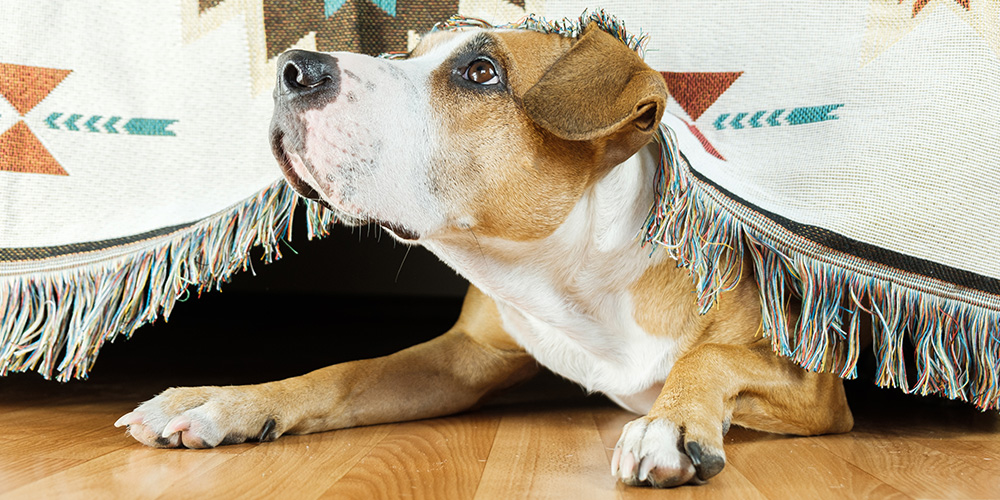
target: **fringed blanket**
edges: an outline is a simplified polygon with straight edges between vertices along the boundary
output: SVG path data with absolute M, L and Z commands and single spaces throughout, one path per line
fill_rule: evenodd
M 997 408 L 1000 395 L 1000 201 L 1000 4 L 990 0 L 918 0 L 709 2 L 676 0 L 663 5 L 619 0 L 591 4 L 577 1 L 417 0 L 181 0 L 168 6 L 106 1 L 100 7 L 56 0 L 0 4 L 0 270 L 0 372 L 35 369 L 47 376 L 85 376 L 101 344 L 163 314 L 188 287 L 211 287 L 245 265 L 247 248 L 263 243 L 272 256 L 295 199 L 280 183 L 266 140 L 274 56 L 289 47 L 374 53 L 406 50 L 422 32 L 456 12 L 502 25 L 532 12 L 551 19 L 577 18 L 585 8 L 603 8 L 646 39 L 645 59 L 664 75 L 672 97 L 663 135 L 665 160 L 647 228 L 636 228 L 642 242 L 664 248 L 692 270 L 703 309 L 711 308 L 745 265 L 752 265 L 762 294 L 763 328 L 777 352 L 809 368 L 855 377 L 862 321 L 872 322 L 878 384 L 970 401 L 982 408 Z M 329 221 L 311 208 L 311 229 L 321 231 Z
M 712 306 L 733 283 L 744 263 L 753 267 L 761 295 L 764 333 L 776 351 L 810 370 L 832 371 L 843 377 L 855 377 L 863 322 L 871 322 L 877 384 L 923 394 L 933 393 L 995 409 L 1000 398 L 1000 126 L 1000 3 L 974 0 L 873 1 L 869 2 L 724 3 L 672 2 L 669 12 L 644 25 L 655 33 L 647 59 L 663 72 L 673 99 L 673 115 L 665 120 L 677 159 L 665 165 L 645 239 L 661 244 L 693 272 L 703 310 Z

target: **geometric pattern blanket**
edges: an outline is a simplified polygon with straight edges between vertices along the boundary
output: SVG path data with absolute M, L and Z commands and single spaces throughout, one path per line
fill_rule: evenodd
M 170 312 L 172 304 L 191 290 L 215 287 L 246 265 L 249 248 L 263 244 L 267 259 L 277 256 L 298 198 L 283 184 L 267 143 L 275 57 L 285 49 L 346 50 L 373 54 L 408 50 L 422 33 L 454 13 L 502 25 L 533 13 L 548 19 L 578 18 L 585 8 L 601 7 L 644 38 L 644 59 L 664 76 L 671 95 L 663 138 L 666 159 L 647 228 L 636 228 L 638 242 L 669 252 L 692 271 L 703 309 L 713 306 L 744 264 L 754 266 L 765 320 L 761 329 L 776 351 L 807 368 L 855 377 L 862 321 L 871 321 L 878 384 L 968 401 L 984 409 L 1000 405 L 1000 94 L 1000 4 L 992 0 L 899 0 L 710 2 L 677 0 L 661 4 L 612 0 L 595 3 L 571 0 L 214 0 L 71 2 L 0 2 L 0 347 L 0 372 L 33 370 L 61 380 L 86 376 L 102 344 Z M 307 203 L 310 234 L 321 234 L 331 221 L 323 210 Z M 788 326 L 789 303 L 796 319 Z

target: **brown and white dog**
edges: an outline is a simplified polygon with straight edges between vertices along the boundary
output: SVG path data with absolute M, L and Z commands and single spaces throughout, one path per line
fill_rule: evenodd
M 525 30 L 466 30 L 429 33 L 406 60 L 393 61 L 346 53 L 288 52 L 279 58 L 272 145 L 290 183 L 303 195 L 326 203 L 347 223 L 378 223 L 402 241 L 426 247 L 472 282 L 459 319 L 452 329 L 431 341 L 382 358 L 337 364 L 294 378 L 252 386 L 172 388 L 119 419 L 134 438 L 150 446 L 199 448 L 356 426 L 441 416 L 470 408 L 494 392 L 533 376 L 539 363 L 643 416 L 624 426 L 612 460 L 612 473 L 628 484 L 666 486 L 703 481 L 720 472 L 724 465 L 723 436 L 731 423 L 765 431 L 806 435 L 849 431 L 853 425 L 840 378 L 808 372 L 773 354 L 767 341 L 757 335 L 761 319 L 754 279 L 744 279 L 729 293 L 725 309 L 698 315 L 691 277 L 664 252 L 650 252 L 635 240 L 653 200 L 653 178 L 659 159 L 658 145 L 650 140 L 662 118 L 668 93 L 662 78 L 621 42 L 592 23 L 576 38 Z

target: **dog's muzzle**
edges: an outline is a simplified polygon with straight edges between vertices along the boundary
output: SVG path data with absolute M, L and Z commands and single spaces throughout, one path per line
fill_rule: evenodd
M 337 58 L 329 54 L 300 50 L 291 50 L 282 54 L 277 61 L 277 80 L 274 93 L 275 109 L 271 127 L 271 144 L 272 150 L 290 186 L 302 196 L 320 203 L 338 214 L 339 220 L 350 225 L 358 225 L 370 222 L 378 224 L 404 240 L 417 240 L 420 235 L 402 226 L 387 221 L 363 219 L 341 212 L 323 200 L 319 193 L 298 175 L 290 162 L 286 148 L 296 150 L 303 145 L 304 127 L 299 117 L 304 111 L 321 108 L 337 100 L 341 92 L 341 73 Z
M 280 55 L 277 61 L 277 80 L 274 93 L 275 109 L 271 129 L 271 142 L 272 150 L 290 186 L 302 196 L 319 202 L 330 208 L 317 192 L 297 175 L 289 162 L 285 149 L 290 143 L 292 148 L 302 144 L 303 127 L 297 118 L 303 111 L 318 108 L 336 100 L 340 94 L 341 81 L 337 58 L 328 54 L 299 50 L 291 50 Z

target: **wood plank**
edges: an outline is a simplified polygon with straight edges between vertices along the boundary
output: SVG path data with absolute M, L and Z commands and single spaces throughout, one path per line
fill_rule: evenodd
M 1000 438 L 1000 412 L 994 411 L 980 412 L 970 405 L 962 403 L 936 400 L 910 395 L 895 407 L 891 404 L 876 406 L 869 401 L 856 412 L 856 425 L 854 431 L 921 439 L 974 440 L 994 440 Z
M 956 458 L 974 467 L 983 469 L 1000 477 L 1000 412 L 992 411 L 981 412 L 968 405 L 936 399 L 911 396 L 903 401 L 904 411 L 895 410 L 889 411 L 868 411 L 856 426 L 855 435 L 878 436 L 882 439 L 891 440 L 904 439 Z
M 450 417 L 391 425 L 391 432 L 345 475 L 323 494 L 322 498 L 356 498 L 360 499 L 397 498 L 431 499 L 470 498 L 474 495 L 494 441 L 501 418 L 496 413 L 483 412 Z
M 759 491 L 769 498 L 780 499 L 797 497 L 815 499 L 874 498 L 902 499 L 910 497 L 869 474 L 860 468 L 844 461 L 819 444 L 823 438 L 810 438 L 783 436 L 779 439 L 766 439 L 758 441 L 749 441 L 727 447 L 727 467 L 731 465 L 744 473 Z
M 292 496 L 297 499 L 309 499 L 318 497 L 363 458 L 390 433 L 392 425 L 385 425 L 341 430 L 301 436 L 284 436 L 273 442 L 220 447 L 224 451 L 238 451 L 230 459 L 174 481 L 170 490 L 163 496 L 174 497 L 175 491 L 182 491 L 187 498 L 218 498 L 223 491 L 228 498 L 278 498 Z
M 992 472 L 1000 477 L 1000 435 L 991 440 L 943 439 L 914 439 L 915 442 L 959 459 L 969 464 Z
M 0 495 L 17 489 L 27 484 L 42 480 L 47 477 L 83 463 L 83 460 L 70 460 L 39 457 L 29 453 L 21 453 L 8 455 L 0 451 Z
M 98 421 L 99 425 L 88 425 L 81 419 L 63 428 L 58 432 L 47 434 L 43 433 L 30 440 L 35 454 L 46 457 L 55 458 L 88 460 L 118 450 L 134 445 L 134 439 L 126 435 L 123 429 L 116 428 L 111 424 L 107 423 L 106 418 L 91 419 L 91 422 Z
M 67 426 L 62 415 L 53 411 L 42 411 L 37 407 L 13 408 L 5 403 L 0 407 L 4 411 L 0 411 L 0 428 L 4 429 L 5 438 L 16 441 L 23 439 L 37 438 L 40 432 L 56 432 Z M 44 407 L 44 402 L 38 405 Z
M 1000 474 L 970 465 L 961 459 L 928 447 L 909 439 L 862 432 L 853 432 L 848 434 L 829 436 L 814 440 L 819 444 L 844 460 L 862 469 L 873 476 L 905 494 L 920 498 L 996 498 L 1000 489 Z
M 10 416 L 5 415 L 0 427 L 16 429 L 11 435 L 21 437 L 4 444 L 0 449 L 0 461 L 5 462 L 23 455 L 29 455 L 40 458 L 64 460 L 50 463 L 68 463 L 64 461 L 86 461 L 134 444 L 134 440 L 125 436 L 122 430 L 114 427 L 108 412 L 113 409 L 105 405 L 91 403 L 66 409 L 58 405 L 45 405 L 40 408 L 26 409 L 16 412 L 15 420 L 9 422 Z
M 0 495 L 0 500 L 49 498 L 72 499 L 138 499 L 155 498 L 168 492 L 179 479 L 218 465 L 233 456 L 208 450 L 160 450 L 148 448 L 136 443 L 130 447 L 110 453 L 54 473 L 11 490 Z
M 610 474 L 610 464 L 592 414 L 588 411 L 582 412 L 569 408 L 550 408 L 531 411 L 513 410 L 504 413 L 478 489 L 474 498 L 486 500 L 500 498 L 606 499 L 619 498 L 617 483 Z

